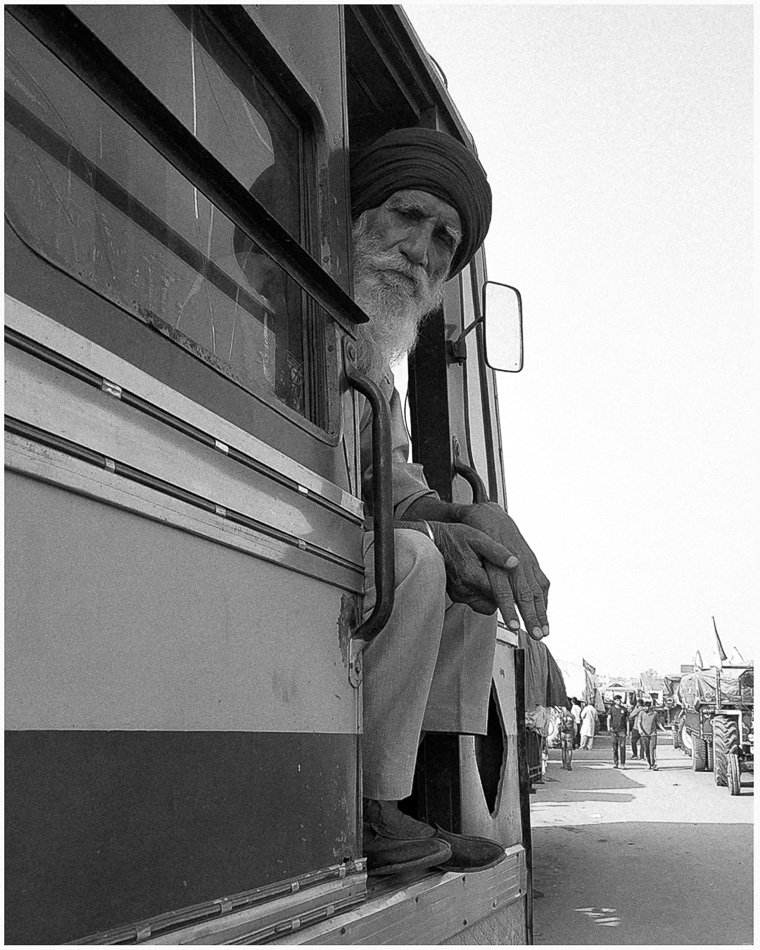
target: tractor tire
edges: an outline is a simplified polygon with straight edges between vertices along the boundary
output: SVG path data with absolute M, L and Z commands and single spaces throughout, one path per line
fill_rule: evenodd
M 692 745 L 692 770 L 696 772 L 701 772 L 706 770 L 707 764 L 707 745 L 704 739 L 691 735 Z
M 727 757 L 727 772 L 728 786 L 731 796 L 741 795 L 741 766 L 738 754 L 729 754 Z
M 710 772 L 714 772 L 714 748 L 712 743 L 706 741 L 706 770 Z
M 738 754 L 738 725 L 735 719 L 725 716 L 716 716 L 712 719 L 714 755 L 714 773 L 716 785 L 725 787 L 728 783 L 728 770 L 727 755 Z

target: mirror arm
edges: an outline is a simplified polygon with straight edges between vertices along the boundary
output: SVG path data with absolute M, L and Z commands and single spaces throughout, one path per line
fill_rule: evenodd
M 465 338 L 475 327 L 484 322 L 484 317 L 481 316 L 464 329 L 456 339 L 448 342 L 448 348 L 450 357 L 453 362 L 460 363 L 464 362 L 467 358 L 466 344 L 464 343 Z

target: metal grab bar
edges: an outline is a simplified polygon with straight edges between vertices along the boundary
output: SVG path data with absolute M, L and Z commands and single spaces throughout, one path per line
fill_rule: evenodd
M 352 386 L 368 399 L 372 412 L 373 494 L 373 517 L 375 556 L 374 564 L 376 600 L 372 615 L 354 632 L 353 639 L 357 640 L 370 641 L 379 633 L 388 621 L 394 604 L 395 584 L 394 519 L 392 487 L 391 430 L 390 410 L 387 400 L 378 386 L 356 368 L 356 346 L 350 339 L 344 339 L 344 363 L 346 375 Z
M 474 504 L 484 504 L 490 502 L 485 484 L 475 469 L 461 461 L 459 458 L 455 458 L 453 466 L 455 473 L 463 477 L 469 484 L 472 490 Z

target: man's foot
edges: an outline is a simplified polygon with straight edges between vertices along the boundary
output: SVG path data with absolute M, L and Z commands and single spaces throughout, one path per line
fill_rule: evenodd
M 568 763 L 567 770 L 572 771 L 572 766 L 569 764 Z
M 653 765 L 651 767 L 652 770 L 659 770 L 658 767 L 659 766 Z
M 451 858 L 451 849 L 445 842 L 435 838 L 435 829 L 425 823 L 417 821 L 400 811 L 396 802 L 383 802 L 367 799 L 364 807 L 363 848 L 369 874 L 378 876 L 401 873 L 435 867 Z
M 482 870 L 493 867 L 498 864 L 506 858 L 506 853 L 503 847 L 497 843 L 484 837 L 455 834 L 436 826 L 435 833 L 436 839 L 444 842 L 451 848 L 451 859 L 441 864 L 437 865 L 441 870 L 459 872 Z
M 619 767 L 620 766 L 616 763 L 612 765 L 614 769 L 618 769 Z
M 416 820 L 400 811 L 396 802 L 381 802 L 367 799 L 364 810 L 364 853 L 368 860 L 368 873 L 376 875 L 384 875 L 428 867 L 436 867 L 446 871 L 473 871 L 493 867 L 506 858 L 506 852 L 500 845 L 486 838 L 455 834 Z
M 386 838 L 375 833 L 370 826 L 364 824 L 363 845 L 364 854 L 367 859 L 367 870 L 369 875 L 381 876 L 421 870 L 437 867 L 451 858 L 452 854 L 451 848 L 442 841 L 434 837 L 422 839 L 396 839 Z
M 621 764 L 619 768 L 622 770 L 625 770 L 626 768 L 626 766 Z

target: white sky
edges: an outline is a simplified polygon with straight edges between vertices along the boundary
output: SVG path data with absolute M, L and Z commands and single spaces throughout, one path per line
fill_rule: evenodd
M 757 624 L 751 465 L 753 458 L 752 195 L 752 8 L 748 5 L 410 5 L 404 7 L 425 45 L 448 77 L 449 90 L 473 136 L 494 193 L 494 218 L 486 245 L 490 278 L 517 285 L 523 294 L 526 364 L 522 374 L 501 376 L 499 388 L 510 510 L 551 580 L 549 646 L 556 657 L 578 663 L 583 656 L 605 674 L 634 675 L 649 667 L 672 674 L 698 650 L 711 661 L 713 613 L 725 647 L 753 657 Z

